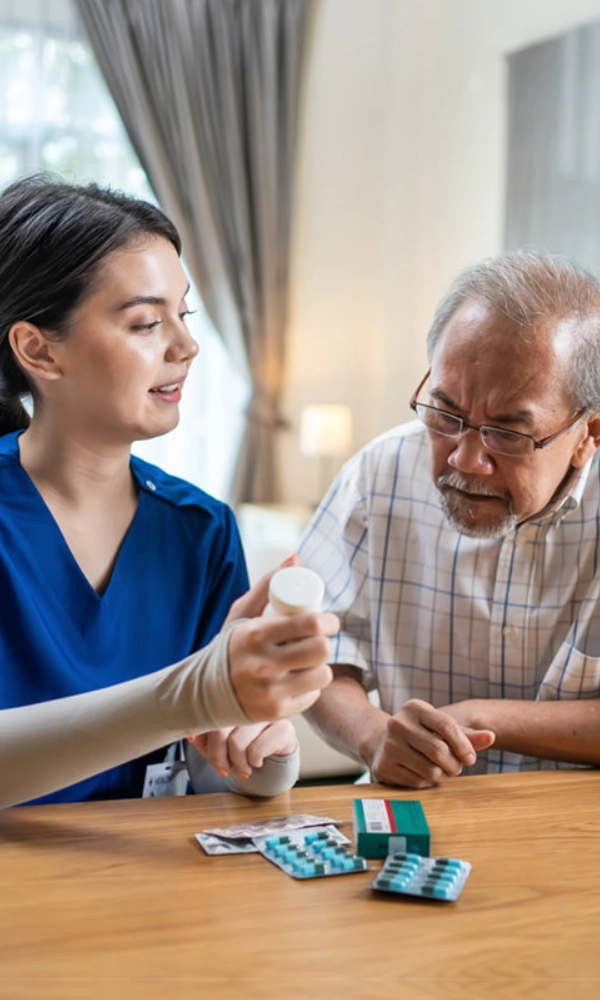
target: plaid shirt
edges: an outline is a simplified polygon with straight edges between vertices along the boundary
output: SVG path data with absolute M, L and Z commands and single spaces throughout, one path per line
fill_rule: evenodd
M 393 429 L 374 440 L 347 463 L 311 520 L 299 549 L 302 563 L 319 572 L 326 582 L 326 609 L 336 611 L 343 624 L 336 641 L 333 662 L 354 665 L 365 671 L 364 687 L 378 690 L 383 710 L 397 712 L 408 698 L 420 698 L 438 707 L 469 699 L 567 699 L 600 697 L 600 579 L 598 569 L 600 530 L 600 453 L 592 457 L 558 511 L 521 526 L 500 539 L 472 539 L 452 529 L 442 511 L 439 495 L 429 475 L 427 431 L 416 421 Z M 492 749 L 478 755 L 478 764 L 470 770 L 491 772 L 559 766 Z

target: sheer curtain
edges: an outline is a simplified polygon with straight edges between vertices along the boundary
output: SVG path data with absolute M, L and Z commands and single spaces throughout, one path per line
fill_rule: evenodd
M 44 169 L 71 182 L 97 181 L 155 201 L 155 195 L 135 154 L 82 29 L 74 6 L 67 0 L 0 0 L 0 189 L 17 177 Z M 134 450 L 143 457 L 225 499 L 244 423 L 243 414 L 249 398 L 248 380 L 235 369 L 196 292 L 192 291 L 189 307 L 197 310 L 189 325 L 200 346 L 200 353 L 191 370 L 182 402 L 180 427 L 164 437 L 137 444 Z
M 292 183 L 300 78 L 311 0 L 104 0 L 75 0 L 106 79 L 137 152 L 160 199 L 181 230 L 191 269 L 209 312 L 240 370 L 250 372 L 253 390 L 241 452 L 231 499 L 264 502 L 278 499 L 274 455 L 275 434 L 284 422 L 279 410 L 284 366 Z
M 507 248 L 530 246 L 566 254 L 577 259 L 600 274 L 600 22 L 596 21 L 543 43 L 528 47 L 513 54 L 508 58 L 509 82 L 508 155 L 505 241 Z

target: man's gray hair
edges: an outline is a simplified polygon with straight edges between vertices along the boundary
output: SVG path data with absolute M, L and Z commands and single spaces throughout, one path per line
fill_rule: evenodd
M 438 308 L 427 337 L 428 354 L 430 362 L 439 337 L 445 325 L 463 302 L 472 299 L 485 303 L 493 310 L 511 319 L 517 327 L 525 330 L 547 320 L 561 321 L 571 316 L 579 322 L 574 339 L 574 348 L 570 387 L 575 409 L 600 410 L 600 283 L 595 274 L 565 257 L 534 250 L 516 250 L 484 261 L 462 272 L 454 282 Z

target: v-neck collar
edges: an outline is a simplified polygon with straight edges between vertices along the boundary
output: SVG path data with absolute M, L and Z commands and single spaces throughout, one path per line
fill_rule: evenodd
M 135 512 L 130 524 L 119 547 L 108 584 L 101 594 L 91 584 L 74 555 L 59 525 L 39 490 L 19 461 L 19 466 L 24 482 L 24 489 L 28 491 L 32 502 L 39 508 L 40 525 L 49 535 L 54 537 L 56 548 L 62 550 L 65 567 L 74 577 L 73 585 L 77 587 L 77 579 L 83 590 L 87 590 L 92 601 L 103 602 L 109 598 L 113 583 L 119 571 L 120 565 L 126 555 L 129 539 L 135 529 L 140 507 L 141 497 L 146 495 L 142 491 L 138 491 L 138 500 Z
M 136 511 L 119 548 L 107 587 L 102 594 L 98 593 L 84 574 L 50 509 L 33 481 L 20 462 L 17 433 L 14 437 L 14 451 L 7 440 L 3 442 L 2 451 L 9 461 L 5 467 L 11 468 L 14 480 L 11 488 L 9 482 L 3 493 L 2 504 L 11 509 L 11 530 L 7 532 L 5 544 L 18 550 L 15 554 L 20 560 L 29 562 L 28 571 L 42 577 L 47 595 L 81 632 L 90 616 L 94 617 L 113 602 L 112 594 L 119 591 L 119 581 L 122 576 L 130 578 L 130 572 L 127 566 L 129 549 L 135 550 L 135 537 L 140 529 L 138 525 L 143 515 L 143 507 L 150 500 L 145 489 L 139 489 Z M 140 484 L 132 468 L 135 483 Z

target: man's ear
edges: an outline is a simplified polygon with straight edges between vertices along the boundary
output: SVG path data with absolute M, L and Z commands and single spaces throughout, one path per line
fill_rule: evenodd
M 8 335 L 10 344 L 16 360 L 23 370 L 29 375 L 40 379 L 53 380 L 62 377 L 62 371 L 54 355 L 54 342 L 48 339 L 38 327 L 31 323 L 24 321 L 19 321 L 12 326 Z
M 580 443 L 574 453 L 571 463 L 575 468 L 581 468 L 591 457 L 600 446 L 600 412 L 593 414 L 587 418 L 587 434 Z

